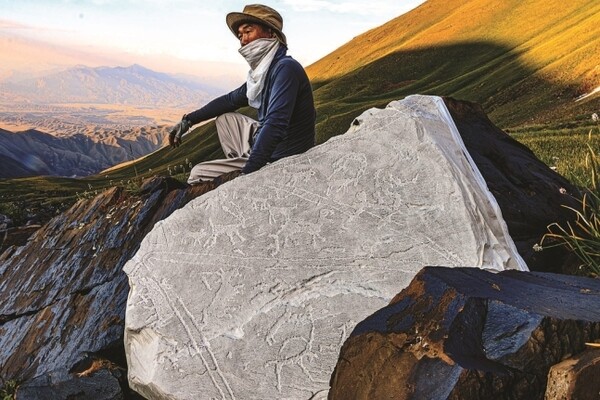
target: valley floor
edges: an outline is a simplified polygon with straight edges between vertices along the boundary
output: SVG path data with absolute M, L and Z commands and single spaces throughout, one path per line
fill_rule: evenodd
M 163 125 L 174 125 L 188 109 L 137 107 L 124 105 L 88 104 L 35 105 L 31 104 L 0 104 L 0 129 L 16 132 L 32 129 L 39 130 L 57 136 L 68 136 L 78 133 L 92 135 L 108 130 L 126 130 L 136 127 Z

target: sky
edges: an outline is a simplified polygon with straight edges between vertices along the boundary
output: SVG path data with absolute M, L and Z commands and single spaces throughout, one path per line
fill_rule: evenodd
M 41 68 L 63 63 L 81 64 L 93 66 L 137 63 L 162 72 L 195 74 L 199 76 L 230 77 L 236 79 L 245 75 L 248 67 L 238 52 L 239 43 L 224 22 L 227 12 L 241 12 L 248 2 L 233 0 L 0 0 L 0 64 L 7 68 L 33 61 Z M 284 32 L 288 38 L 289 53 L 307 67 L 361 33 L 378 26 L 418 6 L 425 0 L 270 0 L 263 3 L 277 9 L 284 18 Z

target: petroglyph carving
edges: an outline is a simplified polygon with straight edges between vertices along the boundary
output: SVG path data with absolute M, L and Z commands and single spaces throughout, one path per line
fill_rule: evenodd
M 470 266 L 500 269 L 526 267 L 516 252 L 488 189 L 473 172 L 476 167 L 464 159 L 464 148 L 439 97 L 413 96 L 382 109 L 366 112 L 347 134 L 333 139 L 303 155 L 276 162 L 255 173 L 238 178 L 199 198 L 164 221 L 144 240 L 139 251 L 126 267 L 131 284 L 127 313 L 126 342 L 132 386 L 149 398 L 215 399 L 280 398 L 308 399 L 324 395 L 342 343 L 357 323 L 386 304 L 424 265 Z M 140 332 L 152 332 L 152 340 L 142 340 Z M 151 363 L 152 374 L 147 373 L 142 361 Z

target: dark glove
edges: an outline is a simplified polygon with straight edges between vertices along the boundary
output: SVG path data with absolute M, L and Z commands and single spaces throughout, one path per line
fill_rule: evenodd
M 176 148 L 181 144 L 183 135 L 188 132 L 191 127 L 191 123 L 184 117 L 180 122 L 173 127 L 169 134 L 169 143 L 172 147 Z

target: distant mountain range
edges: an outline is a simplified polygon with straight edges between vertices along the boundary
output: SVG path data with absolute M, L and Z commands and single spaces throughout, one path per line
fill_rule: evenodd
M 137 64 L 127 67 L 104 67 L 94 68 L 80 66 L 31 78 L 7 79 L 0 83 L 0 103 L 7 105 L 3 114 L 6 121 L 37 128 L 16 132 L 0 129 L 0 178 L 14 178 L 28 176 L 47 175 L 77 177 L 92 175 L 112 166 L 144 156 L 164 146 L 170 123 L 158 120 L 160 126 L 144 114 L 146 108 L 152 111 L 163 108 L 195 110 L 223 91 L 200 82 L 189 76 L 174 76 L 153 71 Z M 122 115 L 123 123 L 115 123 L 112 108 L 127 110 L 131 108 L 138 111 Z M 56 118 L 65 118 L 62 123 Z
M 84 134 L 77 134 L 67 137 L 58 137 L 35 130 L 16 133 L 0 129 L 0 179 L 44 175 L 49 175 L 71 177 L 80 177 L 95 174 L 109 167 L 144 156 L 159 148 L 164 144 L 167 133 L 167 127 L 151 127 L 147 128 L 133 128 L 128 132 L 121 132 L 117 134 L 100 138 L 93 138 Z
M 196 107 L 200 104 L 204 104 L 218 93 L 222 93 L 222 89 L 212 87 L 192 80 L 154 71 L 138 65 L 134 65 L 127 67 L 100 67 L 94 68 L 79 66 L 62 71 L 36 77 L 18 80 L 10 79 L 0 83 L 0 102 L 47 104 L 69 104 L 73 103 L 96 104 L 113 104 L 155 107 Z

